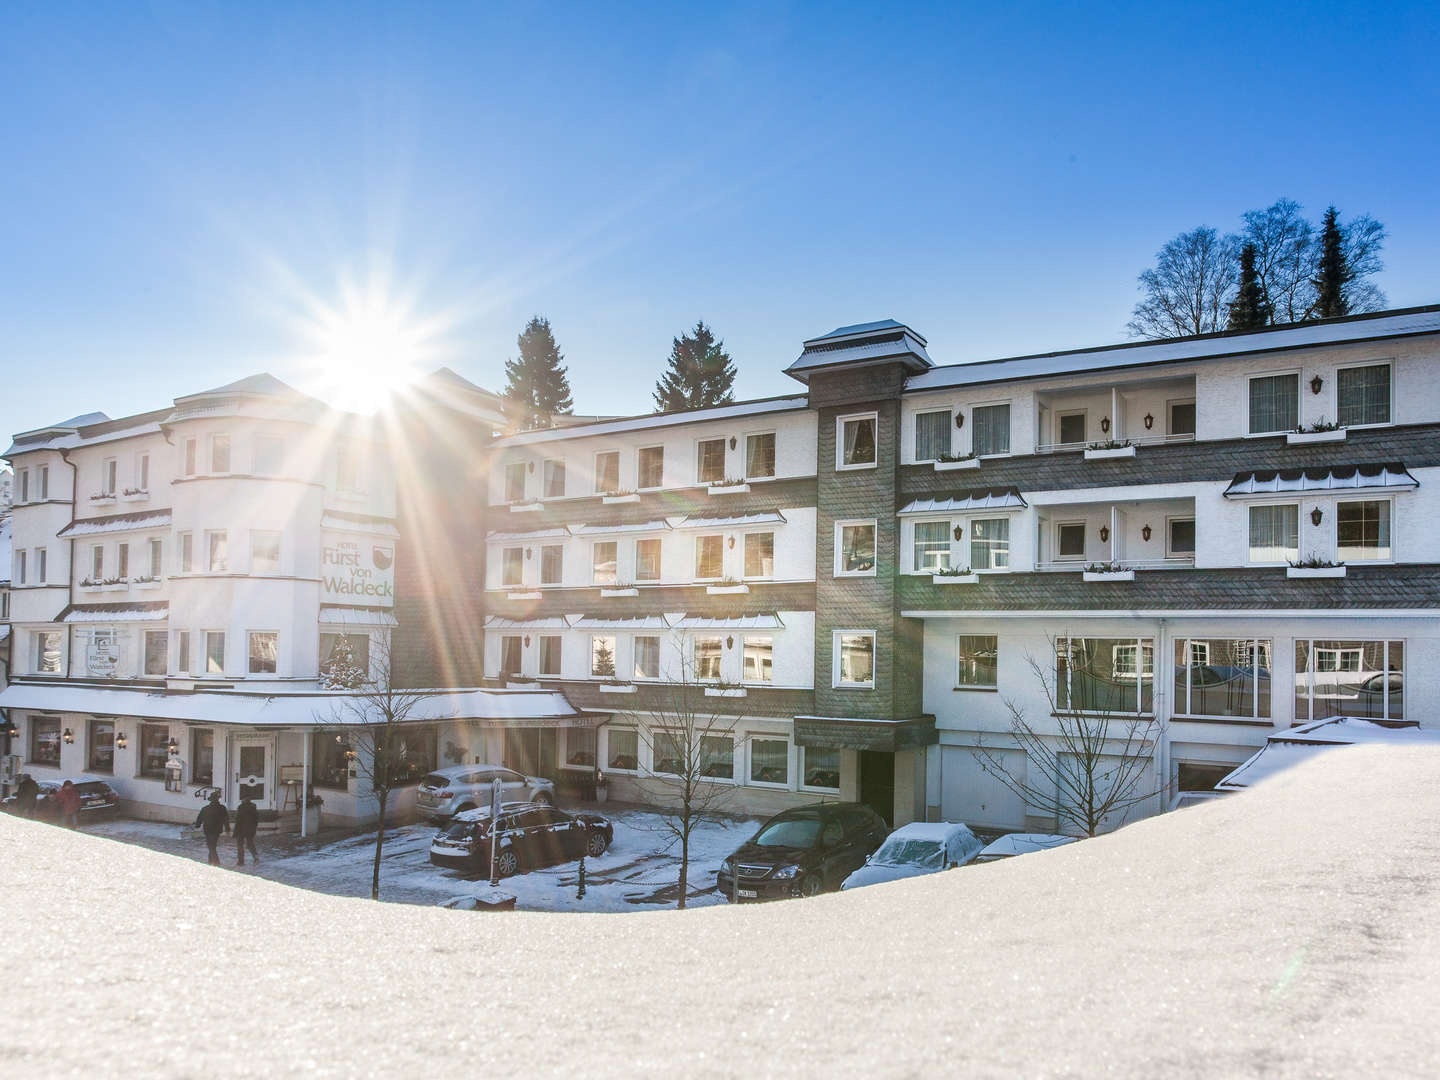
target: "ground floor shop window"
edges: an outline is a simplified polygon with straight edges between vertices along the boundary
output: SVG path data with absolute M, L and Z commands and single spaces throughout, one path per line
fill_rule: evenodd
M 784 739 L 757 737 L 750 741 L 750 780 L 755 783 L 788 785 L 789 743 Z
M 1057 662 L 1054 694 L 1056 708 L 1066 711 L 1135 714 L 1149 714 L 1153 709 L 1154 679 L 1154 652 L 1152 639 L 1062 638 L 1057 643 Z
M 653 733 L 652 744 L 652 772 L 659 774 L 681 775 L 684 770 L 685 754 L 684 741 L 681 735 L 674 732 L 658 731 Z
M 635 771 L 638 767 L 638 732 L 633 729 L 610 729 L 607 735 L 608 746 L 607 767 L 616 770 Z
M 29 761 L 34 764 L 59 766 L 60 762 L 61 734 L 61 720 L 57 717 L 33 716 L 30 722 L 30 746 Z
M 348 789 L 349 762 L 346 756 L 347 745 L 343 740 L 343 734 L 328 732 L 317 732 L 312 735 L 312 782 L 315 787 L 343 791 Z
M 577 727 L 566 729 L 566 766 L 592 768 L 596 762 L 596 733 L 594 728 Z
M 394 734 L 392 741 L 392 781 L 395 787 L 418 783 L 428 773 L 435 769 L 437 756 L 437 733 L 434 727 L 422 726 L 418 727 L 404 727 Z
M 988 689 L 997 687 L 998 655 L 998 638 L 994 635 L 961 635 L 958 640 L 958 654 L 957 687 Z
M 91 771 L 113 774 L 114 768 L 114 751 L 115 725 L 112 719 L 90 719 L 88 736 L 88 767 Z
M 191 731 L 191 783 L 209 786 L 214 785 L 214 730 L 197 728 Z
M 813 747 L 803 747 L 802 752 L 802 783 L 804 787 L 825 790 L 838 790 L 840 786 L 840 769 L 841 751 L 837 749 Z
M 1232 639 L 1182 639 L 1175 641 L 1174 708 L 1181 715 L 1203 717 L 1237 717 L 1261 719 L 1270 717 L 1271 665 L 1272 643 L 1268 640 Z
M 370 669 L 370 637 L 368 633 L 353 633 L 349 634 L 321 633 L 319 647 L 320 669 L 322 673 L 343 662 L 348 667 L 352 667 L 368 676 Z M 348 646 L 348 657 L 344 654 Z
M 1297 640 L 1295 648 L 1296 689 L 1295 720 L 1299 723 L 1339 715 L 1381 719 L 1404 719 L 1404 643 L 1400 641 Z
M 1233 765 L 1200 764 L 1181 762 L 1177 766 L 1177 788 L 1179 792 L 1212 792 L 1218 782 L 1235 769 Z
M 523 774 L 554 778 L 557 767 L 556 728 L 507 728 L 504 734 L 504 765 Z
M 165 779 L 165 768 L 169 753 L 168 749 L 169 737 L 168 727 L 164 725 L 142 724 L 140 728 L 140 759 L 139 776 L 156 779 Z
M 702 735 L 699 740 L 699 746 L 701 775 L 708 778 L 734 779 L 734 740 L 728 735 Z

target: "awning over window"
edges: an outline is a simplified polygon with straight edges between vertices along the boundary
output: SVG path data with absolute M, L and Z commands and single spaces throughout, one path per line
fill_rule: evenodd
M 627 533 L 665 531 L 670 529 L 670 525 L 664 519 L 640 523 L 608 525 L 594 525 L 582 524 L 569 526 L 569 531 L 572 535 L 581 536 L 606 535 Z
M 70 605 L 63 611 L 59 621 L 67 623 L 93 623 L 106 624 L 122 622 L 136 622 L 163 621 L 168 619 L 168 601 L 143 603 L 121 603 L 86 605 Z
M 569 530 L 563 527 L 556 527 L 522 532 L 508 532 L 494 531 L 489 533 L 486 538 L 488 543 L 507 542 L 521 542 L 544 539 L 559 538 L 567 538 L 570 534 Z
M 105 516 L 97 518 L 74 520 L 55 535 L 60 538 L 68 538 L 145 530 L 169 527 L 172 519 L 171 510 L 165 509 Z
M 783 524 L 787 520 L 780 512 L 772 511 L 732 517 L 688 517 L 681 520 L 675 527 L 681 529 L 729 528 L 765 524 Z
M 899 515 L 965 512 L 988 510 L 1025 508 L 1027 504 L 1016 487 L 1010 486 L 1005 488 L 983 489 L 973 489 L 942 498 L 930 498 L 914 500 L 899 511 Z
M 337 607 L 322 607 L 319 612 L 319 623 L 329 625 L 397 627 L 398 622 L 394 615 L 382 609 Z
M 1224 493 L 1229 498 L 1268 496 L 1293 492 L 1365 490 L 1414 490 L 1420 483 L 1406 469 L 1402 462 L 1384 464 L 1353 465 L 1282 470 L 1259 470 L 1237 473 Z
M 780 629 L 785 626 L 776 613 L 760 613 L 751 615 L 730 618 L 699 615 L 686 615 L 672 625 L 678 630 L 699 629 L 734 630 L 767 629 Z
M 879 720 L 845 717 L 795 716 L 794 721 L 795 742 L 801 746 L 831 749 L 852 749 L 891 752 L 936 744 L 938 739 L 933 716 L 925 715 L 901 720 Z
M 497 616 L 488 616 L 484 622 L 487 629 L 503 630 L 512 629 L 534 630 L 553 629 L 569 629 L 570 623 L 562 616 L 553 616 L 530 619 L 513 619 Z
M 611 618 L 583 616 L 570 625 L 577 629 L 644 630 L 648 629 L 665 630 L 671 627 L 664 617 L 656 615 L 630 618 Z

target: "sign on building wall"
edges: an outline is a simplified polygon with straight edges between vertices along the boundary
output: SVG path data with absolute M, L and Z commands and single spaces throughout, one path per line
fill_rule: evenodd
M 121 632 L 113 629 L 97 629 L 81 633 L 82 638 L 86 638 L 84 651 L 86 676 L 96 678 L 113 678 L 118 676 L 120 664 Z
M 358 533 L 343 533 L 327 531 L 322 534 L 322 558 L 321 562 L 322 602 L 379 607 L 392 607 L 394 598 L 394 568 L 395 548 L 393 539 Z

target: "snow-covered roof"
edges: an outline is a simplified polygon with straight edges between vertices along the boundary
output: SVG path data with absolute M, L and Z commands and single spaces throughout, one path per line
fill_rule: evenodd
M 674 527 L 683 529 L 729 528 L 772 523 L 782 524 L 787 521 L 779 511 L 771 511 L 730 517 L 684 517 Z
M 842 365 L 853 367 L 888 362 L 901 362 L 913 373 L 923 372 L 934 365 L 927 352 L 925 338 L 909 327 L 892 319 L 841 327 L 825 335 L 804 341 L 801 355 L 784 371 L 801 382 L 807 382 L 812 372 Z
M 355 532 L 394 539 L 399 537 L 399 532 L 392 520 L 368 515 L 362 515 L 333 510 L 323 512 L 321 520 L 321 529 Z
M 1262 496 L 1292 492 L 1368 489 L 1407 490 L 1419 487 L 1419 481 L 1408 472 L 1403 463 L 1352 465 L 1281 470 L 1259 470 L 1237 473 L 1223 494 L 1227 497 Z
M 1440 305 L 1270 328 L 1261 331 L 1219 333 L 1200 336 L 1031 355 L 933 368 L 908 378 L 905 391 L 911 392 L 1121 368 L 1221 358 L 1310 347 L 1440 332 Z
M 725 618 L 700 615 L 686 615 L 674 623 L 673 627 L 680 630 L 695 629 L 736 630 L 761 629 L 781 629 L 784 625 L 777 613 L 760 613 L 751 615 Z
M 646 616 L 626 618 L 609 618 L 601 616 L 582 616 L 569 625 L 579 629 L 606 629 L 629 630 L 651 629 L 662 630 L 669 629 L 670 625 L 663 616 Z
M 231 396 L 306 397 L 302 393 L 267 372 L 260 372 L 234 381 L 212 389 L 182 396 L 175 399 L 176 404 L 202 397 Z
M 514 619 L 492 615 L 485 618 L 485 628 L 499 630 L 512 629 L 527 629 L 531 630 L 552 629 L 566 629 L 570 628 L 570 622 L 564 616 L 549 616 L 530 619 Z
M 579 524 L 569 526 L 569 531 L 572 535 L 581 536 L 590 536 L 661 531 L 669 530 L 671 527 L 666 520 L 654 520 L 652 521 L 626 524 L 598 525 Z
M 1015 487 L 992 489 L 974 489 L 943 498 L 924 498 L 913 500 L 900 510 L 898 514 L 905 515 L 1001 509 L 1015 509 L 1027 507 L 1026 502 Z
M 523 542 L 544 539 L 569 537 L 570 531 L 564 527 L 554 527 L 521 532 L 492 531 L 486 535 L 487 542 Z
M 643 415 L 593 423 L 519 433 L 497 440 L 494 445 L 497 449 L 580 438 L 717 420 L 747 418 L 765 414 L 808 409 L 808 397 L 804 395 L 739 402 L 700 409 Z
M 60 530 L 56 535 L 60 538 L 67 538 L 164 528 L 168 528 L 172 519 L 171 509 L 166 508 L 138 512 L 75 520 Z
M 1269 736 L 1264 746 L 1215 785 L 1217 791 L 1240 791 L 1312 757 L 1319 751 L 1357 744 L 1373 744 L 1402 747 L 1429 745 L 1440 747 L 1440 729 L 1422 728 L 1415 722 L 1379 721 L 1367 718 L 1336 716 L 1300 725 Z
M 320 607 L 318 620 L 320 624 L 373 627 L 377 626 L 390 627 L 398 627 L 398 621 L 392 613 L 381 609 L 354 607 L 337 607 Z
M 163 621 L 168 619 L 168 601 L 138 603 L 117 603 L 86 605 L 69 605 L 61 615 L 60 622 L 71 623 L 110 624 L 110 623 Z

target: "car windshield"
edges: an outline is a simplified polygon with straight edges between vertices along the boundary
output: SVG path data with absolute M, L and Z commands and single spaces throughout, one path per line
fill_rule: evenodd
M 425 776 L 422 782 L 422 786 L 434 788 L 443 788 L 449 786 L 449 778 L 443 775 L 436 773 L 432 773 Z
M 944 850 L 941 844 L 933 840 L 925 840 L 902 837 L 888 839 L 875 854 L 872 861 L 888 865 L 903 866 L 916 866 L 940 868 L 944 865 Z
M 462 840 L 469 839 L 472 835 L 473 830 L 476 828 L 476 824 L 472 822 L 459 822 L 451 824 L 445 831 L 444 835 L 447 839 L 456 840 Z
M 793 847 L 806 848 L 814 846 L 821 829 L 821 820 L 817 817 L 796 817 L 777 820 L 766 825 L 754 838 L 753 843 L 762 847 Z

